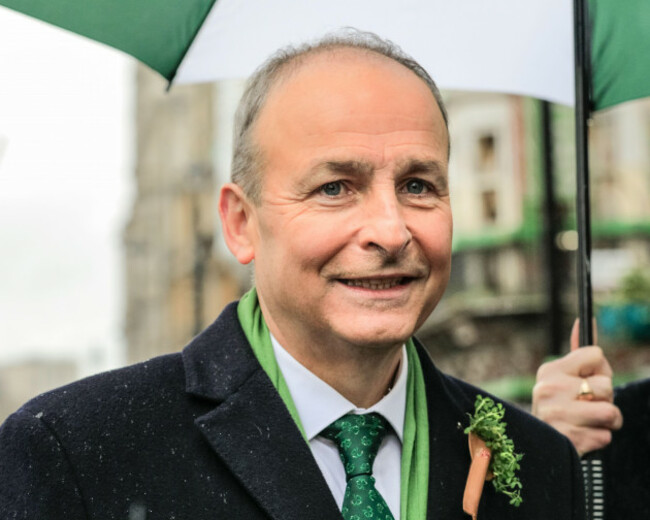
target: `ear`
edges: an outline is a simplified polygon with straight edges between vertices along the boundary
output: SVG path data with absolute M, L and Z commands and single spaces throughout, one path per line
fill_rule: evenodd
M 224 238 L 229 249 L 240 263 L 247 264 L 255 258 L 253 238 L 250 234 L 254 232 L 254 217 L 252 204 L 239 186 L 233 183 L 227 183 L 221 188 L 219 202 L 219 210 Z

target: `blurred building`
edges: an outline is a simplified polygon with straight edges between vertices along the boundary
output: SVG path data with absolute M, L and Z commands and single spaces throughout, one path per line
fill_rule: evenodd
M 649 268 L 650 259 L 650 99 L 626 103 L 612 109 L 596 114 L 591 130 L 591 158 L 593 225 L 594 245 L 593 249 L 596 289 L 602 293 L 616 288 L 624 275 L 634 268 Z
M 214 104 L 214 89 L 213 85 L 177 86 L 167 93 L 162 79 L 140 65 L 137 74 L 136 122 L 136 193 L 131 216 L 124 233 L 126 284 L 126 306 L 125 329 L 128 362 L 140 361 L 160 354 L 178 351 L 199 331 L 216 318 L 225 304 L 237 297 L 241 290 L 239 279 L 221 258 L 214 244 L 218 222 L 216 203 L 219 187 L 215 179 L 214 150 L 215 145 Z
M 75 361 L 66 359 L 56 360 L 51 360 L 39 358 L 0 365 L 0 424 L 10 414 L 17 410 L 20 406 L 33 397 L 47 391 L 71 382 L 78 378 L 78 367 Z
M 449 113 L 451 142 L 450 173 L 451 198 L 454 217 L 454 239 L 452 272 L 447 294 L 418 334 L 428 347 L 440 368 L 472 382 L 479 382 L 504 376 L 534 372 L 548 348 L 544 325 L 548 302 L 546 291 L 541 239 L 543 231 L 541 162 L 539 142 L 537 101 L 505 94 L 448 92 L 445 96 Z

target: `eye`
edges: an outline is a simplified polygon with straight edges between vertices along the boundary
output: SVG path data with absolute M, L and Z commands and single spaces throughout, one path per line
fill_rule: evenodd
M 342 186 L 341 182 L 330 182 L 323 185 L 320 189 L 321 193 L 325 195 L 330 197 L 334 197 L 340 195 L 342 191 Z
M 412 194 L 422 194 L 427 188 L 424 182 L 418 179 L 410 179 L 405 185 L 406 192 Z

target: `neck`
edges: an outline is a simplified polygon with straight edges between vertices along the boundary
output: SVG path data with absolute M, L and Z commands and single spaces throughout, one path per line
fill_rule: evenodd
M 281 345 L 299 362 L 318 377 L 329 385 L 357 407 L 362 408 L 368 408 L 375 404 L 385 396 L 392 387 L 399 367 L 402 353 L 401 344 L 390 347 L 360 346 L 351 346 L 317 345 L 309 342 L 310 347 L 305 348 L 303 343 L 297 345 L 274 334 Z
M 368 352 L 358 360 L 334 363 L 326 365 L 319 364 L 310 367 L 308 362 L 303 364 L 316 375 L 335 389 L 342 395 L 356 406 L 360 408 L 369 408 L 382 399 L 392 387 L 399 365 L 401 357 L 401 348 L 399 346 L 382 356 L 378 356 L 373 352 Z

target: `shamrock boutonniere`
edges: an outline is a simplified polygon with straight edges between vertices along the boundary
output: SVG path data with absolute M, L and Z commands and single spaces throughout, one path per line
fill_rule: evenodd
M 469 416 L 470 424 L 464 431 L 469 437 L 470 452 L 472 459 L 463 500 L 463 510 L 473 518 L 477 519 L 478 505 L 485 480 L 491 481 L 496 491 L 503 493 L 510 498 L 510 504 L 518 508 L 522 501 L 520 493 L 522 485 L 515 472 L 521 468 L 519 462 L 523 456 L 514 452 L 514 443 L 506 434 L 506 424 L 503 420 L 505 411 L 501 403 L 496 403 L 490 398 L 477 395 L 474 414 Z

